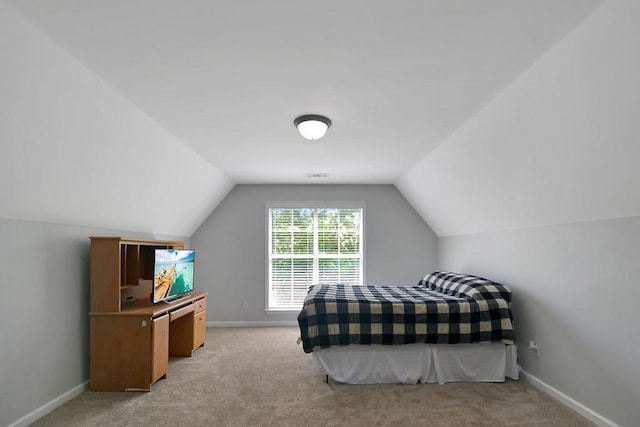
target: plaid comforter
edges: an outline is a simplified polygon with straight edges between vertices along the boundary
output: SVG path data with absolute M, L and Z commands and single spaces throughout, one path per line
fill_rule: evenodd
M 298 318 L 304 352 L 311 353 L 314 349 L 353 344 L 374 344 L 391 345 L 417 343 L 450 344 L 500 341 L 513 345 L 514 339 L 510 306 L 512 292 L 506 287 L 483 278 L 447 272 L 436 272 L 427 275 L 414 287 L 384 286 L 356 286 L 335 284 L 314 286 L 310 289 Z

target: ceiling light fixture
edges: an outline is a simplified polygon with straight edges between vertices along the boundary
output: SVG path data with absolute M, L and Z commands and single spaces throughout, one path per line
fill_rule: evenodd
M 326 133 L 331 124 L 331 119 L 321 115 L 309 114 L 311 115 L 303 115 L 294 119 L 294 124 L 303 137 L 309 140 L 316 140 L 322 138 Z

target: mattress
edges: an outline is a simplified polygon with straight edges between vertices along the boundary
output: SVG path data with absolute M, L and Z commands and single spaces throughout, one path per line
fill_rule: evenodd
M 500 342 L 504 344 L 514 344 L 510 290 L 506 287 L 479 277 L 445 272 L 436 272 L 428 275 L 415 286 L 361 286 L 334 284 L 325 284 L 313 286 L 306 297 L 298 319 L 304 351 L 309 353 L 321 349 L 351 345 L 402 345 L 419 343 L 434 344 L 466 344 Z

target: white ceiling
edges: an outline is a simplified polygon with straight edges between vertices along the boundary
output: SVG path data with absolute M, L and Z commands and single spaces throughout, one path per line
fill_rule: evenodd
M 3 0 L 183 143 L 238 183 L 392 183 L 465 123 L 598 6 L 599 0 L 524 0 L 336 1 L 311 2 L 298 0 L 273 1 L 141 0 Z M 325 114 L 334 122 L 325 139 L 313 143 L 300 138 L 291 123 L 297 115 L 308 113 Z M 328 179 L 308 179 L 307 173 L 329 173 Z

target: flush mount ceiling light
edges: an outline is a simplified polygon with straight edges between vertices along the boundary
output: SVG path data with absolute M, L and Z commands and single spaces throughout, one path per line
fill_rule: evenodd
M 303 137 L 309 140 L 316 140 L 322 138 L 326 133 L 331 124 L 331 119 L 321 115 L 309 114 L 311 115 L 303 115 L 294 119 L 294 124 Z

